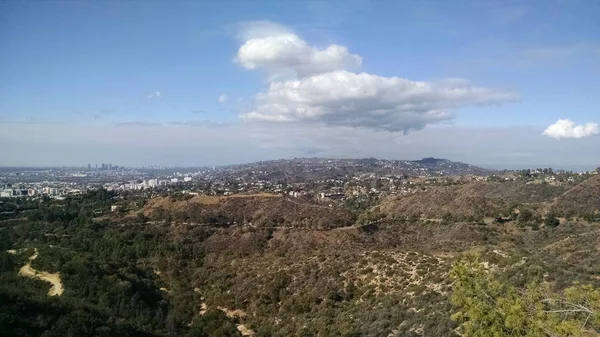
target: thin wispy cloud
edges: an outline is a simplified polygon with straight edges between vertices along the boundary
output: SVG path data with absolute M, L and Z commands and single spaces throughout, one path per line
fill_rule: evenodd
M 526 49 L 521 52 L 521 55 L 524 59 L 536 62 L 559 61 L 564 60 L 570 57 L 587 53 L 592 54 L 595 49 L 593 45 L 584 43 L 579 43 L 575 44 L 571 44 L 559 46 L 548 46 L 534 47 Z
M 38 120 L 27 118 L 23 119 L 25 120 L 16 120 L 0 119 L 0 124 L 42 124 L 46 125 L 59 124 L 65 124 L 60 122 L 54 121 L 46 121 Z
M 199 126 L 220 127 L 230 127 L 231 125 L 227 123 L 221 123 L 206 119 L 202 119 L 204 120 L 200 120 L 178 121 L 172 121 L 166 124 L 169 124 L 167 125 L 180 126 Z
M 228 102 L 229 98 L 227 95 L 223 94 L 218 97 L 218 102 L 222 104 Z
M 113 124 L 118 127 L 146 127 L 159 126 L 162 124 L 160 123 L 153 122 L 139 121 L 133 121 L 131 122 L 127 122 L 117 123 Z
M 512 25 L 524 19 L 530 11 L 530 9 L 526 7 L 526 3 L 515 1 L 503 0 L 505 1 L 478 1 L 473 3 L 475 8 L 480 9 L 479 13 L 487 18 L 490 24 L 503 27 Z
M 311 0 L 307 2 L 307 8 L 314 22 L 313 25 L 323 27 L 337 27 L 362 10 L 370 6 L 370 2 L 367 0 L 354 0 L 332 1 Z
M 148 100 L 156 100 L 161 98 L 162 96 L 160 91 L 155 91 L 148 95 Z
M 104 108 L 106 109 L 101 109 L 96 113 L 92 116 L 94 120 L 100 120 L 105 118 L 113 113 L 113 110 Z

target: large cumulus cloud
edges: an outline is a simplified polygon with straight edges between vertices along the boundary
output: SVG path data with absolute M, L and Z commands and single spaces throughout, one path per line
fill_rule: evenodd
M 428 124 L 453 118 L 451 110 L 468 105 L 481 105 L 502 103 L 514 99 L 514 94 L 474 86 L 463 80 L 449 80 L 437 82 L 420 82 L 397 77 L 385 77 L 364 73 L 354 73 L 342 70 L 315 75 L 295 80 L 271 83 L 266 92 L 257 95 L 255 109 L 241 116 L 248 119 L 282 122 L 320 122 L 327 125 L 362 127 L 392 131 L 408 131 L 412 129 L 421 129 Z
M 600 134 L 600 128 L 598 124 L 591 122 L 584 125 L 577 125 L 572 121 L 568 119 L 559 119 L 557 122 L 547 127 L 547 129 L 541 134 L 543 135 L 557 139 L 568 138 L 582 138 L 596 135 Z
M 398 77 L 385 77 L 363 72 L 351 72 L 361 65 L 362 59 L 359 55 L 353 54 L 344 46 L 332 45 L 321 49 L 310 45 L 289 29 L 280 25 L 261 22 L 244 26 L 245 32 L 240 34 L 243 40 L 236 57 L 237 62 L 247 69 L 265 69 L 272 77 L 267 89 L 256 96 L 254 108 L 240 115 L 243 119 L 252 120 L 337 126 L 361 127 L 396 132 L 422 129 L 429 124 L 452 119 L 455 110 L 465 106 L 499 104 L 518 100 L 517 94 L 472 85 L 469 81 L 452 79 L 433 82 L 416 81 Z

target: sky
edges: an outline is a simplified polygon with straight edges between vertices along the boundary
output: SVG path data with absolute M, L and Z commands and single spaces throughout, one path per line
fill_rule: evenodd
M 433 156 L 494 168 L 542 167 L 589 168 L 600 166 L 600 7 L 597 0 L 497 1 L 371 1 L 361 0 L 331 1 L 181 1 L 0 1 L 0 166 L 79 166 L 107 162 L 119 165 L 210 166 L 281 158 L 308 157 L 411 159 Z

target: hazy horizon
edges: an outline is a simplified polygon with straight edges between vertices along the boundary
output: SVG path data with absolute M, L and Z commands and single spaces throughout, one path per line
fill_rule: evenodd
M 160 167 L 166 169 L 182 169 L 201 168 L 224 167 L 238 165 L 242 165 L 268 161 L 303 159 L 310 159 L 314 158 L 323 159 L 355 160 L 373 158 L 380 160 L 416 161 L 431 157 L 426 156 L 419 158 L 387 158 L 365 157 L 304 157 L 278 158 L 266 159 L 248 162 L 236 162 L 214 165 L 202 164 L 185 166 L 181 166 L 157 163 L 142 165 L 126 165 L 121 163 L 108 161 L 100 163 L 89 163 L 94 170 L 100 168 L 101 164 L 109 164 L 127 168 L 137 168 Z M 584 172 L 591 171 L 599 167 L 600 165 L 579 165 L 575 164 L 571 165 L 535 164 L 523 164 L 514 166 L 505 164 L 480 164 L 460 161 L 460 162 L 486 169 L 495 170 L 519 170 L 526 169 L 549 168 L 556 170 L 561 170 L 579 172 Z M 57 169 L 64 168 L 87 169 L 88 163 L 77 165 L 34 165 L 12 166 L 0 165 L 0 169 L 21 168 L 31 169 L 40 168 L 46 168 Z M 442 158 L 434 157 L 437 159 L 446 159 L 455 162 L 459 162 L 450 158 Z

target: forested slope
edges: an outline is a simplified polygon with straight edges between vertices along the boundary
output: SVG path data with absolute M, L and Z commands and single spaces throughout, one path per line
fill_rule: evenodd
M 285 212 L 286 205 L 293 201 L 280 197 L 262 196 L 235 198 L 182 197 L 156 198 L 142 202 L 103 191 L 62 200 L 41 200 L 19 218 L 3 220 L 0 225 L 0 322 L 4 336 L 234 336 L 244 334 L 266 336 L 456 336 L 462 322 L 451 317 L 461 306 L 452 304 L 452 267 L 465 253 L 475 251 L 505 289 L 521 289 L 532 282 L 545 283 L 550 291 L 558 293 L 578 282 L 598 287 L 600 270 L 596 260 L 599 254 L 600 224 L 580 220 L 564 221 L 556 226 L 523 226 L 517 221 L 483 223 L 479 221 L 432 222 L 389 217 L 363 226 L 338 226 L 329 230 L 304 224 L 305 219 L 348 214 L 348 219 L 358 216 L 338 206 L 320 208 L 318 204 L 300 200 L 299 211 Z M 59 296 L 48 296 L 49 282 L 18 276 L 19 269 L 28 262 L 35 248 L 39 256 L 30 262 L 33 269 L 59 274 L 65 291 Z M 124 212 L 108 212 L 112 204 L 139 205 Z M 215 223 L 211 217 L 220 212 L 230 220 Z M 197 206 L 200 216 L 187 211 Z M 499 193 L 491 186 L 486 194 Z M 263 219 L 274 219 L 275 225 L 270 224 Z M 102 215 L 95 214 L 99 210 L 107 211 Z

